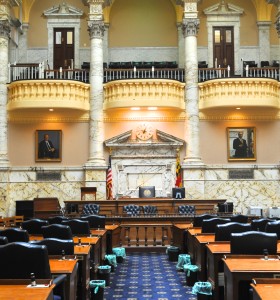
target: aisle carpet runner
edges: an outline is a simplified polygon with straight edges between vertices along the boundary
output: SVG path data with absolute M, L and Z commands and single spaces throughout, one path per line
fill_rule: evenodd
M 174 300 L 172 299 L 196 300 L 197 296 L 191 293 L 192 288 L 187 286 L 186 283 L 185 273 L 176 270 L 176 266 L 177 262 L 170 262 L 167 255 L 163 253 L 128 253 L 123 263 L 119 263 L 114 272 L 110 273 L 110 285 L 104 289 L 104 300 L 110 300 L 114 299 L 123 300 L 141 300 L 145 299 L 156 300 Z

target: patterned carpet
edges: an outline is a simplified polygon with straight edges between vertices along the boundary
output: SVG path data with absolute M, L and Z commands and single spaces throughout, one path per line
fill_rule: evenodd
M 128 253 L 123 263 L 119 263 L 114 272 L 110 273 L 110 285 L 104 289 L 104 300 L 110 300 L 114 299 L 123 300 L 141 300 L 145 299 L 154 300 L 171 300 L 175 299 L 194 300 L 198 299 L 196 295 L 191 294 L 191 287 L 187 287 L 186 282 L 185 273 L 176 270 L 176 262 L 169 262 L 167 254 L 161 253 L 155 253 Z

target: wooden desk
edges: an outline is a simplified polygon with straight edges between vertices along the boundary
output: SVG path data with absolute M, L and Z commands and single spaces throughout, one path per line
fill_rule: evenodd
M 30 280 L 10 280 L 12 279 L 7 280 L 3 279 L 5 280 L 0 280 L 0 300 L 20 300 L 24 299 L 33 300 L 53 300 L 53 290 L 55 286 L 54 284 L 46 287 L 28 287 Z M 48 284 L 51 280 L 37 280 L 37 284 Z
M 271 259 L 267 260 L 263 260 L 263 256 L 254 256 L 244 255 L 240 256 L 228 255 L 226 259 L 223 259 L 224 263 L 225 292 L 225 300 L 244 300 L 244 298 L 239 297 L 239 281 L 250 281 L 254 278 L 274 278 L 274 276 L 280 276 L 280 261 L 277 256 L 271 256 Z
M 188 252 L 193 262 L 194 258 L 194 250 L 193 246 L 194 242 L 194 236 L 201 233 L 201 227 L 195 227 L 188 229 L 186 235 L 186 243 L 188 251 Z
M 113 253 L 112 250 L 113 247 L 119 247 L 120 245 L 120 239 L 121 231 L 121 227 L 118 225 L 112 224 L 114 225 L 105 225 L 105 229 L 107 230 L 107 248 L 106 252 L 107 254 L 111 254 Z
M 66 287 L 66 292 L 65 290 L 66 298 L 68 300 L 76 300 L 77 291 L 77 287 L 78 271 L 77 273 L 78 267 L 77 260 L 66 260 L 56 259 L 50 258 L 49 260 L 51 273 L 54 275 L 62 274 L 66 274 L 67 276 L 65 287 Z
M 265 279 L 256 278 L 258 279 L 253 279 L 254 283 L 250 284 L 253 289 L 253 300 L 265 300 L 280 299 L 280 279 L 271 279 L 263 278 Z
M 74 253 L 79 261 L 79 280 L 78 285 L 80 285 L 81 289 L 81 294 L 79 298 L 78 296 L 78 299 L 83 300 L 88 300 L 89 291 L 90 273 L 90 254 L 91 246 L 89 245 L 84 245 L 78 246 L 80 245 L 75 245 L 74 248 Z
M 107 249 L 107 230 L 105 229 L 91 229 L 91 236 L 95 236 L 100 238 L 100 257 L 99 262 L 101 263 L 105 257 Z
M 212 284 L 213 292 L 213 299 L 217 300 L 222 299 L 223 299 L 221 292 L 220 290 L 219 292 L 219 287 L 224 286 L 224 272 L 224 266 L 222 260 L 225 254 L 226 255 L 230 254 L 230 242 L 226 241 L 222 241 L 224 242 L 210 242 L 210 243 L 206 245 L 206 250 L 207 264 L 206 262 L 207 270 L 207 280 Z M 280 241 L 278 241 L 277 248 L 277 253 L 280 253 Z M 220 283 L 219 280 L 219 275 L 220 277 Z
M 192 228 L 192 223 L 188 222 L 190 223 L 182 224 L 176 224 L 178 223 L 173 224 L 172 230 L 173 240 L 173 245 L 179 247 L 183 253 L 188 253 L 187 244 L 187 230 L 191 228 Z
M 198 275 L 198 279 L 201 281 L 206 281 L 207 274 L 206 271 L 206 244 L 210 242 L 214 242 L 215 240 L 215 234 L 198 234 L 194 236 L 193 243 L 193 263 L 198 266 L 199 270 Z

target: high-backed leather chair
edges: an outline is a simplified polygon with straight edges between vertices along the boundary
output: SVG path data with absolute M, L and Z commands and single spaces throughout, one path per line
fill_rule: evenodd
M 27 231 L 27 230 L 16 228 L 8 228 L 4 230 L 1 230 L 0 232 L 0 236 L 3 236 L 7 238 L 9 243 L 16 242 L 29 242 L 29 235 Z
M 90 229 L 89 222 L 87 221 L 82 220 L 78 219 L 70 219 L 72 220 L 68 220 L 62 221 L 62 225 L 68 225 L 71 229 L 73 235 L 77 235 L 88 236 L 90 235 Z
M 102 215 L 90 215 L 86 216 L 82 216 L 80 219 L 84 221 L 88 221 L 90 228 L 105 228 L 106 221 L 106 217 Z
M 73 239 L 73 235 L 70 226 L 66 225 L 58 224 L 50 224 L 52 225 L 42 226 L 41 228 L 43 236 L 45 239 L 48 238 L 55 238 L 65 240 L 71 240 Z
M 100 205 L 96 204 L 87 204 L 83 205 L 83 208 L 82 215 L 98 215 L 100 210 Z
M 279 241 L 280 237 L 280 221 L 278 220 L 279 221 L 275 221 L 269 222 L 267 223 L 265 228 L 265 232 L 272 233 L 276 233 Z
M 233 222 L 244 223 L 248 223 L 248 216 L 239 214 L 235 215 L 234 215 L 230 217 L 229 217 L 232 223 Z
M 123 212 L 127 214 L 127 215 L 134 216 L 140 215 L 140 207 L 139 205 L 129 204 L 127 206 L 126 204 L 123 208 Z
M 178 208 L 178 212 L 179 214 L 194 215 L 195 213 L 195 206 L 193 205 L 179 205 Z
M 259 255 L 263 254 L 265 248 L 266 250 L 267 248 L 268 254 L 274 255 L 277 254 L 277 233 L 268 233 L 257 231 L 247 231 L 249 232 L 237 233 L 232 233 L 230 241 L 231 249 L 231 254 L 242 254 Z
M 48 218 L 48 222 L 51 226 L 51 224 L 61 224 L 62 221 L 70 219 L 68 217 L 62 216 L 52 216 L 54 217 L 50 217 Z
M 143 207 L 143 211 L 144 215 L 154 215 L 158 214 L 158 211 L 157 206 L 151 205 L 144 205 Z
M 252 230 L 265 232 L 267 223 L 272 221 L 270 220 L 265 218 L 262 218 L 258 219 L 253 219 L 251 222 Z
M 8 240 L 6 236 L 0 236 L 0 245 L 4 245 L 8 243 Z
M 22 223 L 22 228 L 28 231 L 29 234 L 41 235 L 42 234 L 41 227 L 49 224 L 47 220 L 37 219 L 29 219 L 31 220 L 27 220 L 23 222 Z
M 47 247 L 48 251 L 48 255 L 60 255 L 62 254 L 62 250 L 64 250 L 66 256 L 67 255 L 73 255 L 74 253 L 74 243 L 72 239 L 70 240 L 65 240 L 53 238 L 48 238 L 38 241 L 33 241 L 32 244 L 39 245 L 44 245 Z
M 0 279 L 30 279 L 30 274 L 34 272 L 36 279 L 51 279 L 52 277 L 50 270 L 48 251 L 46 246 L 36 245 L 32 245 L 31 243 L 17 242 L 9 243 L 0 247 Z M 54 291 L 54 295 L 58 293 L 59 286 L 64 283 L 67 277 L 64 273 L 63 275 L 56 276 L 53 280 L 57 287 L 56 287 Z M 64 289 L 62 289 L 61 299 L 65 299 Z
M 199 215 L 196 215 L 194 216 L 193 227 L 201 227 L 202 225 L 203 220 L 210 219 L 217 217 L 217 215 L 203 214 Z
M 230 219 L 226 218 L 214 218 L 210 219 L 207 219 L 202 221 L 201 232 L 204 233 L 215 233 L 216 229 L 216 227 L 218 224 L 222 224 L 229 223 L 230 221 Z
M 251 224 L 247 223 L 247 224 L 235 222 L 228 222 L 230 223 L 220 224 L 216 225 L 215 236 L 215 241 L 230 241 L 231 235 L 233 233 L 239 233 L 249 231 L 251 231 Z

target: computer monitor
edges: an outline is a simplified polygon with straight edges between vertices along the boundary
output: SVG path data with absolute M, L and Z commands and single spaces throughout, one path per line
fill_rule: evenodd
M 218 203 L 218 212 L 221 213 L 221 212 L 224 213 L 232 213 L 233 211 L 233 202 L 226 202 L 224 203 Z
M 155 186 L 141 186 L 143 187 L 139 187 L 139 198 L 151 198 L 155 197 Z
M 172 188 L 172 198 L 178 199 L 182 199 L 185 198 L 185 188 L 181 187 L 180 188 L 178 187 L 174 187 L 176 188 Z

